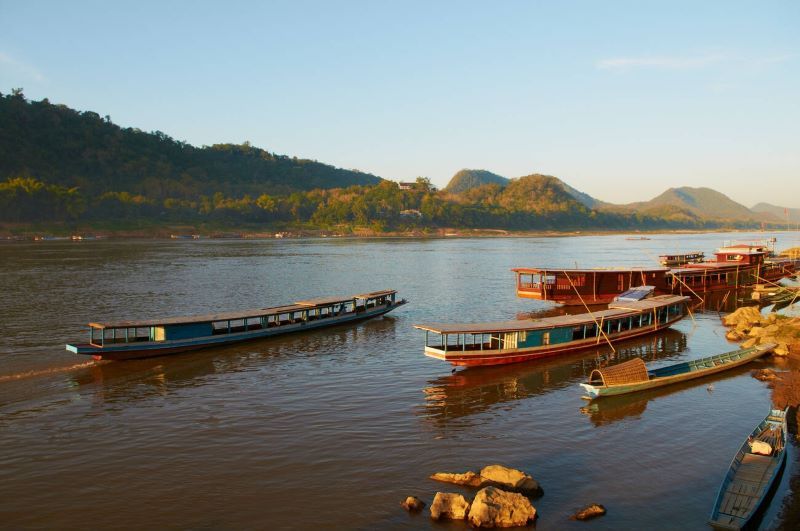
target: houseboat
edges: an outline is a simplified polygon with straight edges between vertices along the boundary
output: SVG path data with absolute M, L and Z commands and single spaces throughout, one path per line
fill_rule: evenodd
M 656 294 L 672 294 L 697 296 L 701 293 L 720 290 L 733 290 L 750 287 L 759 282 L 772 282 L 795 274 L 795 264 L 793 260 L 780 258 L 768 259 L 770 251 L 765 245 L 737 244 L 718 249 L 713 260 L 692 263 L 676 268 L 627 268 L 605 269 L 514 268 L 517 297 L 549 300 L 566 305 L 603 304 L 610 302 L 615 296 L 632 287 L 647 285 L 654 285 Z
M 659 261 L 662 266 L 672 267 L 677 266 L 685 265 L 685 264 L 702 262 L 705 257 L 705 253 L 697 251 L 699 252 L 694 252 L 682 254 L 675 254 L 659 255 Z
M 668 285 L 667 275 L 670 269 L 662 267 L 658 268 L 610 268 L 569 269 L 545 268 L 516 268 L 512 269 L 516 276 L 516 290 L 519 297 L 553 301 L 567 305 L 592 305 L 607 304 L 620 294 L 633 287 L 649 285 L 655 286 L 665 292 L 664 287 Z
M 572 352 L 580 349 L 594 347 L 653 333 L 668 327 L 686 315 L 690 298 L 685 296 L 662 295 L 640 300 L 620 300 L 609 304 L 609 309 L 591 313 L 534 319 L 484 323 L 450 324 L 438 323 L 414 325 L 418 329 L 425 331 L 425 356 L 449 362 L 457 366 L 472 366 L 495 365 L 520 362 Z
M 396 290 L 385 290 L 345 297 L 331 297 L 300 301 L 290 305 L 216 314 L 133 321 L 97 322 L 89 323 L 89 343 L 68 344 L 65 349 L 76 354 L 92 355 L 95 359 L 121 360 L 157 356 L 234 343 L 248 340 L 348 323 L 380 316 L 406 303 L 406 299 L 396 300 Z
M 687 264 L 683 267 L 670 270 L 668 277 L 668 286 L 659 291 L 680 294 L 691 294 L 719 290 L 729 290 L 750 287 L 760 282 L 773 282 L 794 274 L 795 266 L 792 261 L 783 259 L 767 259 L 771 249 L 763 245 L 739 244 L 720 248 L 715 253 L 715 259 L 697 263 Z

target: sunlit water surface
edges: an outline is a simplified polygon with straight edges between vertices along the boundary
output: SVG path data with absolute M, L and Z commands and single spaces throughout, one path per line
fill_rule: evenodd
M 609 514 L 591 523 L 593 529 L 703 529 L 721 480 L 743 437 L 765 416 L 770 404 L 770 389 L 750 376 L 750 370 L 769 361 L 675 388 L 587 404 L 578 385 L 601 360 L 621 361 L 637 355 L 656 366 L 732 350 L 716 311 L 700 312 L 656 336 L 565 357 L 509 366 L 452 372 L 450 366 L 422 356 L 423 334 L 411 327 L 418 322 L 501 320 L 553 308 L 547 303 L 515 298 L 512 266 L 562 266 L 654 265 L 657 254 L 698 249 L 708 253 L 727 239 L 758 239 L 770 234 L 654 235 L 651 240 L 629 241 L 624 236 L 492 239 L 233 241 L 115 241 L 19 243 L 0 245 L 0 323 L 0 527 L 241 529 L 246 528 L 467 528 L 463 523 L 434 523 L 423 513 L 412 517 L 398 506 L 408 494 L 430 502 L 436 490 L 461 491 L 426 479 L 434 471 L 465 471 L 497 462 L 530 471 L 546 491 L 534 504 L 540 515 L 536 529 L 579 529 L 587 525 L 567 519 L 577 508 L 592 501 L 606 505 Z M 269 306 L 317 296 L 357 293 L 392 287 L 411 302 L 387 316 L 355 325 L 252 342 L 231 347 L 139 361 L 95 363 L 64 351 L 64 342 L 83 341 L 88 321 L 180 315 Z M 786 486 L 781 486 L 764 522 L 773 522 Z M 782 236 L 778 248 L 797 245 L 797 233 Z

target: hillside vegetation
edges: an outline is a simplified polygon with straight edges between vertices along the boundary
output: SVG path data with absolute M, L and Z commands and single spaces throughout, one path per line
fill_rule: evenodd
M 445 189 L 437 192 L 426 178 L 417 178 L 413 189 L 401 190 L 396 183 L 361 172 L 336 168 L 316 161 L 278 155 L 249 145 L 220 144 L 201 148 L 177 141 L 158 131 L 150 133 L 119 126 L 93 112 L 79 112 L 62 105 L 26 100 L 19 90 L 9 95 L 0 95 L 0 223 L 19 231 L 31 226 L 90 227 L 130 227 L 199 226 L 265 228 L 326 228 L 346 233 L 365 226 L 375 231 L 421 229 L 443 227 L 524 230 L 614 230 L 681 228 L 756 227 L 758 222 L 751 211 L 710 189 L 674 188 L 650 202 L 615 208 L 574 189 L 556 177 L 534 174 L 510 180 L 485 170 L 460 170 Z

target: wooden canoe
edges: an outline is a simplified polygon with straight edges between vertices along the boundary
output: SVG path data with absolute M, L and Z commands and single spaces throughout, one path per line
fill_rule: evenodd
M 745 364 L 766 354 L 774 349 L 777 345 L 769 343 L 747 348 L 651 370 L 647 369 L 641 358 L 635 358 L 620 364 L 591 371 L 589 382 L 579 384 L 588 392 L 588 398 L 592 399 L 641 391 L 702 377 Z
M 737 530 L 745 528 L 766 505 L 764 501 L 768 498 L 785 463 L 786 454 L 785 450 L 787 438 L 786 410 L 773 410 L 758 425 L 744 442 L 734 458 L 718 493 L 709 522 L 713 528 L 724 530 Z M 762 455 L 751 452 L 751 444 L 753 440 L 765 442 L 769 445 L 769 455 Z

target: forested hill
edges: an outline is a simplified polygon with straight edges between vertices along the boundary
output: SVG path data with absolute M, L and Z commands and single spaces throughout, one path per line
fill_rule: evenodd
M 220 192 L 228 196 L 279 194 L 300 190 L 324 189 L 377 184 L 382 179 L 370 174 L 336 168 L 319 162 L 278 155 L 248 145 L 222 144 L 200 148 L 175 140 L 161 132 L 149 133 L 130 128 L 122 128 L 94 112 L 80 112 L 63 105 L 53 105 L 47 100 L 29 101 L 18 91 L 9 95 L 0 94 L 0 181 L 11 178 L 31 176 L 45 183 L 71 188 L 78 187 L 88 198 L 110 192 L 126 192 L 156 199 L 171 198 L 190 200 Z

